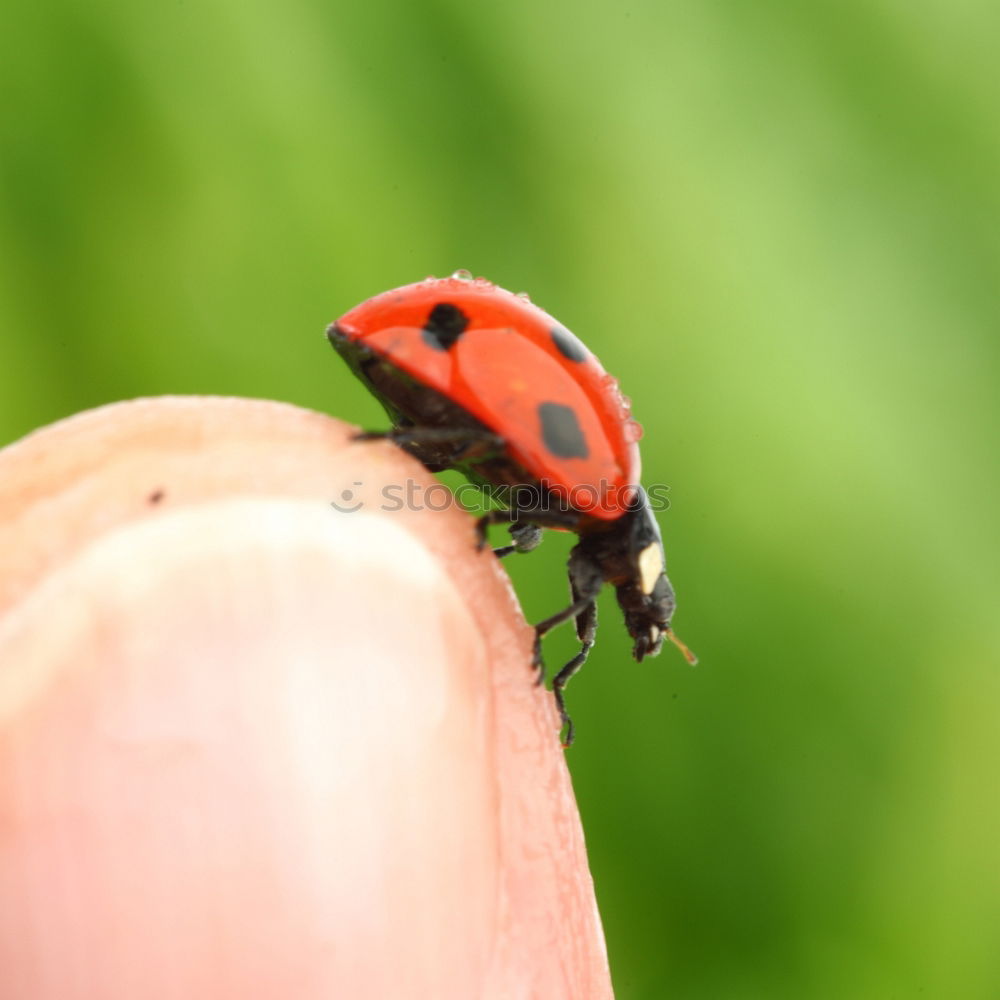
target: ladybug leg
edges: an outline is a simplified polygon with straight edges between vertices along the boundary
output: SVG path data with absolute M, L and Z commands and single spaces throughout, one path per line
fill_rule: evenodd
M 543 527 L 555 527 L 575 530 L 577 518 L 573 515 L 565 516 L 553 511 L 548 503 L 538 503 L 538 487 L 514 487 L 507 498 L 510 508 L 501 512 L 493 521 L 482 523 L 482 530 L 490 523 L 509 523 L 509 531 L 512 537 L 513 544 L 494 549 L 495 555 L 502 558 L 515 552 L 520 553 L 530 552 L 539 546 L 543 538 Z M 528 501 L 534 499 L 536 503 L 520 503 L 524 498 L 523 490 L 528 490 Z
M 594 643 L 597 625 L 596 599 L 605 581 L 599 566 L 577 546 L 571 552 L 568 567 L 573 602 L 564 610 L 536 625 L 533 664 L 538 672 L 537 684 L 544 682 L 544 664 L 541 653 L 541 639 L 553 628 L 571 618 L 575 618 L 576 631 L 581 643 L 581 650 L 553 678 L 553 690 L 562 725 L 567 730 L 562 744 L 565 748 L 572 744 L 575 733 L 574 727 L 565 707 L 563 691 L 568 681 L 585 662 Z
M 577 672 L 586 660 L 594 643 L 597 625 L 597 609 L 596 602 L 592 601 L 576 619 L 578 637 L 581 641 L 581 650 L 567 663 L 562 668 L 553 679 L 552 688 L 562 724 L 565 728 L 565 734 L 562 747 L 567 748 L 574 742 L 575 729 L 572 721 L 566 710 L 563 691 L 570 678 Z
M 535 643 L 533 663 L 539 672 L 538 684 L 544 680 L 544 666 L 541 654 L 541 639 L 555 627 L 572 618 L 576 618 L 577 635 L 583 643 L 592 645 L 596 626 L 596 599 L 605 581 L 599 566 L 576 546 L 571 552 L 568 564 L 572 603 L 566 608 L 535 626 Z M 565 686 L 568 674 L 560 686 Z
M 354 435 L 352 440 L 358 442 L 388 440 L 400 446 L 414 445 L 418 446 L 465 445 L 462 454 L 480 447 L 485 452 L 502 449 L 504 445 L 504 439 L 500 436 L 478 428 L 460 427 L 433 427 L 413 426 L 392 428 L 382 431 L 361 431 Z
M 557 626 L 572 618 L 583 615 L 594 602 L 595 595 L 587 595 L 576 600 L 566 608 L 535 625 L 535 635 L 533 657 L 533 665 L 538 672 L 537 682 L 540 686 L 544 681 L 544 664 L 541 652 L 541 642 L 545 635 Z
M 532 551 L 541 543 L 543 535 L 542 530 L 536 525 L 520 521 L 514 521 L 508 528 L 513 540 L 513 544 L 493 549 L 494 553 L 499 559 L 516 552 L 521 553 Z
M 481 427 L 458 426 L 452 427 L 404 425 L 387 430 L 360 432 L 354 436 L 353 441 L 370 441 L 387 440 L 394 443 L 419 461 L 432 472 L 440 472 L 472 458 L 488 457 L 503 450 L 505 439 Z
M 509 524 L 513 535 L 515 513 L 507 509 L 494 509 L 489 511 L 477 520 L 476 525 L 477 542 L 476 547 L 477 551 L 481 551 L 489 545 L 488 532 L 489 526 L 493 524 Z M 494 552 L 505 555 L 510 552 L 498 549 Z M 509 548 L 513 552 L 513 546 Z

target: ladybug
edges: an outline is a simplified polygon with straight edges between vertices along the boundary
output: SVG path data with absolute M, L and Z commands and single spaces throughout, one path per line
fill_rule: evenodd
M 478 519 L 478 545 L 483 548 L 490 523 L 507 523 L 513 544 L 494 550 L 499 557 L 536 548 L 545 527 L 573 531 L 580 537 L 567 562 L 572 603 L 535 626 L 534 665 L 542 684 L 541 638 L 557 625 L 574 618 L 581 649 L 555 676 L 551 684 L 565 731 L 564 746 L 572 744 L 574 729 L 565 707 L 563 688 L 588 657 L 596 632 L 596 599 L 605 582 L 614 586 L 637 661 L 659 653 L 665 637 L 678 646 L 692 664 L 697 660 L 669 628 L 676 600 L 666 573 L 661 534 L 639 480 L 641 427 L 631 418 L 629 404 L 594 355 L 567 329 L 522 294 L 515 294 L 460 270 L 447 278 L 432 278 L 379 294 L 348 311 L 326 331 L 332 346 L 381 403 L 393 424 L 391 430 L 358 434 L 360 440 L 390 439 L 434 472 L 456 468 L 503 505 Z

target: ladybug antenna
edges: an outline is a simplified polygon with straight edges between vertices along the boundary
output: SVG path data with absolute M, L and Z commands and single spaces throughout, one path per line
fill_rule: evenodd
M 670 628 L 665 628 L 664 634 L 681 652 L 690 665 L 695 665 L 699 662 L 696 655 Z

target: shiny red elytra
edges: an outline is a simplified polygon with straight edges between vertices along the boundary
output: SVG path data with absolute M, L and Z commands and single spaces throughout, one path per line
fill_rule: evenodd
M 343 315 L 327 332 L 333 346 L 384 407 L 394 427 L 388 431 L 361 434 L 361 439 L 391 439 L 433 471 L 457 468 L 503 506 L 479 519 L 480 545 L 490 523 L 507 522 L 514 544 L 495 551 L 502 556 L 535 548 L 545 527 L 574 531 L 580 536 L 568 562 L 572 604 L 536 626 L 535 663 L 542 681 L 541 637 L 561 622 L 574 618 L 582 649 L 553 679 L 553 689 L 566 732 L 564 744 L 572 743 L 573 727 L 564 707 L 563 687 L 588 656 L 596 630 L 596 597 L 605 582 L 614 585 L 637 660 L 659 652 L 665 637 L 677 644 L 692 663 L 696 660 L 669 628 L 676 601 L 667 576 L 660 532 L 639 480 L 639 429 L 617 384 L 588 349 L 561 324 L 527 299 L 461 271 L 448 278 L 426 280 L 376 295 Z

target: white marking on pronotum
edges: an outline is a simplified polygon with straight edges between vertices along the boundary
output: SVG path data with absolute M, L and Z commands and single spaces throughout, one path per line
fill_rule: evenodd
M 641 551 L 638 558 L 638 565 L 640 576 L 640 584 L 642 592 L 647 595 L 651 593 L 664 569 L 664 563 L 662 551 L 659 545 L 654 542 Z

